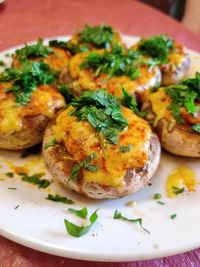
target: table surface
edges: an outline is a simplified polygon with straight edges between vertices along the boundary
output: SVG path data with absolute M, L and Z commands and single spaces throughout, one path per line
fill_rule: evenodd
M 100 24 L 98 23 L 110 24 L 119 29 L 122 33 L 142 36 L 146 36 L 154 34 L 166 33 L 189 48 L 194 50 L 200 52 L 200 37 L 194 34 L 188 30 L 182 25 L 163 14 L 147 6 L 136 1 L 126 0 L 83 0 L 34 0 L 30 1 L 24 0 L 7 0 L 4 4 L 0 6 L 0 51 L 28 41 L 38 39 L 38 37 L 50 37 L 70 34 L 79 29 L 86 23 L 91 24 Z M 54 267 L 75 266 L 80 267 L 84 266 L 93 267 L 103 266 L 110 267 L 132 267 L 134 266 L 141 267 L 188 266 L 200 266 L 200 249 L 175 256 L 154 260 L 124 263 L 106 263 L 91 262 L 69 259 L 50 255 L 27 248 L 1 237 L 0 238 L 0 267 L 14 266 L 17 267 Z

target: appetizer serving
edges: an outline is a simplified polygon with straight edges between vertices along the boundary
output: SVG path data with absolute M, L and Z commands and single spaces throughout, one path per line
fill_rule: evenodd
M 55 113 L 65 105 L 65 101 L 63 97 L 53 84 L 58 74 L 50 70 L 47 64 L 40 62 L 31 62 L 33 63 L 25 62 L 27 63 L 17 69 L 7 68 L 4 72 L 0 74 L 0 120 L 1 118 L 0 127 L 0 148 L 16 150 L 27 148 L 39 143 L 42 141 L 44 131 L 49 121 L 54 117 Z
M 132 110 L 125 107 L 121 107 L 117 99 L 103 90 L 98 90 L 94 91 L 87 91 L 72 101 L 70 105 L 65 110 L 61 112 L 46 130 L 43 143 L 43 155 L 47 168 L 52 176 L 66 187 L 74 190 L 89 197 L 98 199 L 107 198 L 115 198 L 130 194 L 150 183 L 152 176 L 157 168 L 160 157 L 160 145 L 157 136 L 151 130 L 147 123 L 135 114 Z
M 136 44 L 131 48 L 135 51 L 137 51 L 143 55 L 143 59 L 149 61 L 149 64 L 151 64 L 159 66 L 162 72 L 162 85 L 168 85 L 173 84 L 180 81 L 184 76 L 188 70 L 190 65 L 190 59 L 188 54 L 183 46 L 177 43 L 172 39 L 170 39 L 165 35 L 156 35 L 158 36 L 153 36 L 146 39 L 142 39 Z
M 146 118 L 151 121 L 160 139 L 162 147 L 172 153 L 177 155 L 193 157 L 200 157 L 200 73 L 196 73 L 196 77 L 182 81 L 178 84 L 160 88 L 155 91 L 147 93 L 146 99 L 142 108 L 148 110 L 148 114 Z

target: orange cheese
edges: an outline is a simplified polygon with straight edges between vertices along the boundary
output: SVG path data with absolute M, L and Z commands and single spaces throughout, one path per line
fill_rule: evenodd
M 98 183 L 104 185 L 118 187 L 122 185 L 123 178 L 127 170 L 133 167 L 143 167 L 149 157 L 149 148 L 150 144 L 151 130 L 147 123 L 142 119 L 138 117 L 130 110 L 123 107 L 122 110 L 123 116 L 128 120 L 128 127 L 123 131 L 119 133 L 119 140 L 117 145 L 109 144 L 100 133 L 97 134 L 94 128 L 86 121 L 80 121 L 74 116 L 70 116 L 69 113 L 72 107 L 70 107 L 58 115 L 56 123 L 53 127 L 54 134 L 58 142 L 63 142 L 66 148 L 76 163 L 79 163 L 88 157 L 91 153 L 96 152 L 96 157 L 91 162 L 91 164 L 98 165 L 98 170 L 95 172 L 91 172 L 85 169 L 83 171 L 83 176 L 85 181 Z M 130 151 L 123 153 L 119 150 L 121 146 L 128 146 L 131 144 L 132 148 Z M 99 139 L 100 137 L 104 144 L 104 149 L 102 148 L 102 144 L 100 143 Z
M 34 116 L 42 114 L 50 119 L 54 116 L 57 109 L 64 107 L 65 103 L 64 99 L 60 93 L 52 87 L 47 85 L 43 86 L 39 86 L 32 94 L 31 99 L 27 106 L 20 106 L 16 104 L 15 97 L 10 93 L 5 93 L 5 89 L 10 87 L 11 85 L 7 83 L 0 83 L 0 121 L 1 119 L 0 126 L 0 134 L 11 134 L 15 132 L 21 131 L 23 127 L 23 121 L 25 117 L 30 116 Z

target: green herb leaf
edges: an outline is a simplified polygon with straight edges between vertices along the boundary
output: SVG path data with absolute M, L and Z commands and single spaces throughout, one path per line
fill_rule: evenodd
M 61 93 L 64 97 L 66 101 L 66 103 L 70 103 L 74 97 L 71 91 L 71 90 L 68 85 L 63 83 L 59 83 L 57 86 L 57 88 Z
M 74 214 L 79 217 L 85 219 L 87 218 L 88 211 L 86 207 L 82 208 L 84 209 L 78 210 L 70 208 L 67 210 L 71 213 Z
M 21 177 L 22 181 L 23 181 L 33 184 L 37 185 L 39 189 L 40 188 L 45 188 L 49 186 L 51 182 L 52 181 L 50 181 L 46 179 L 40 179 L 41 177 L 45 175 L 45 173 L 38 173 L 34 174 L 32 176 L 28 176 L 27 174 L 21 174 L 22 178 Z
M 122 215 L 118 210 L 115 210 L 113 218 L 115 219 L 119 219 L 133 223 L 139 223 L 140 227 L 149 234 L 151 233 L 146 229 L 143 227 L 142 222 L 142 218 L 133 219 L 129 219 L 123 216 Z
M 14 176 L 14 173 L 13 172 L 9 172 L 5 174 L 7 175 L 5 176 L 7 176 L 11 178 L 15 177 Z
M 14 187 L 10 187 L 7 189 L 12 190 L 16 190 L 18 189 Z
M 134 97 L 133 97 L 128 93 L 124 87 L 122 87 L 123 94 L 122 103 L 125 106 L 131 109 L 139 116 L 143 118 L 144 117 L 147 115 L 147 112 L 143 112 L 139 110 L 137 103 Z
M 173 186 L 172 189 L 173 189 L 173 193 L 175 193 L 177 195 L 183 193 L 185 190 L 185 188 L 183 187 L 180 188 L 180 187 Z
M 105 48 L 107 49 L 111 47 L 113 36 L 113 30 L 111 26 L 97 25 L 99 26 L 92 26 L 86 25 L 83 30 L 79 33 L 80 39 L 81 42 L 86 43 L 90 43 L 99 48 Z
M 122 146 L 120 147 L 120 151 L 123 153 L 128 152 L 132 150 L 133 146 L 134 145 L 130 144 L 127 146 Z
M 198 123 L 192 126 L 192 130 L 200 134 L 200 123 Z
M 16 54 L 18 57 L 20 62 L 23 63 L 28 59 L 31 58 L 42 57 L 46 57 L 51 53 L 53 53 L 53 50 L 49 47 L 43 45 L 43 40 L 41 39 L 39 39 L 37 43 L 38 44 L 30 45 L 24 45 L 26 46 L 20 49 L 16 50 Z
M 88 56 L 84 58 L 84 59 L 80 66 L 81 69 L 93 69 L 95 72 L 95 76 L 99 76 L 100 73 L 105 73 L 111 76 L 115 75 L 116 76 L 120 76 L 124 75 L 129 77 L 130 79 L 134 80 L 139 76 L 139 72 L 137 67 L 137 63 L 136 59 L 138 58 L 138 54 L 132 50 L 130 50 L 126 53 L 122 52 L 122 49 L 117 48 L 119 49 L 115 50 L 110 51 L 112 52 L 105 51 L 104 54 L 99 54 L 95 52 L 90 52 Z
M 55 40 L 50 40 L 49 43 L 49 45 L 53 47 L 57 47 L 63 49 L 67 49 L 67 42 L 63 41 Z
M 22 67 L 18 69 L 14 69 L 10 68 L 5 69 L 4 72 L 0 74 L 0 81 L 4 82 L 7 81 L 12 81 L 12 85 L 11 87 L 6 89 L 6 92 L 11 92 L 15 97 L 17 103 L 21 105 L 27 105 L 29 102 L 33 91 L 36 90 L 39 85 L 45 85 L 50 84 L 57 78 L 58 72 L 54 71 L 51 71 L 48 65 L 42 62 L 27 62 L 26 64 L 22 65 Z
M 188 114 L 192 114 L 194 118 L 197 116 L 200 109 L 200 104 L 199 106 L 200 98 L 200 73 L 196 73 L 196 74 L 195 78 L 187 79 L 183 81 L 176 85 L 174 85 L 164 88 L 166 94 L 172 99 L 172 103 L 170 104 L 168 108 L 172 110 L 172 113 L 178 123 L 183 123 L 183 119 L 181 116 L 180 110 L 183 106 L 185 108 Z M 198 129 L 198 125 L 197 128 L 193 126 L 194 128 Z
M 173 49 L 173 43 L 174 43 L 172 39 L 168 39 L 166 35 L 162 34 L 164 35 L 161 35 L 153 36 L 147 39 L 142 39 L 139 44 L 138 49 L 142 54 L 147 55 L 151 57 L 157 61 L 157 64 L 166 64 L 168 61 L 169 50 Z
M 165 203 L 161 201 L 157 201 L 157 203 L 161 205 L 165 205 Z
M 162 198 L 162 195 L 159 193 L 155 193 L 153 197 L 153 199 L 157 200 Z
M 172 220 L 176 218 L 177 216 L 177 214 L 173 214 L 171 215 L 170 216 L 170 217 Z
M 65 226 L 67 231 L 71 236 L 75 237 L 79 237 L 85 235 L 89 231 L 96 221 L 98 219 L 97 210 L 95 212 L 91 214 L 90 219 L 89 217 L 90 224 L 86 226 L 80 226 L 76 225 L 73 223 L 65 219 L 64 220 Z
M 100 89 L 95 91 L 86 91 L 80 96 L 73 100 L 72 100 L 71 104 L 75 109 L 69 114 L 76 116 L 80 120 L 87 120 L 97 132 L 101 132 L 106 139 L 107 139 L 109 143 L 114 144 L 118 144 L 118 138 L 119 132 L 124 130 L 124 128 L 129 125 L 127 121 L 122 115 L 118 99 L 114 97 L 106 92 L 106 90 Z
M 14 209 L 18 209 L 19 207 L 19 205 L 18 205 L 14 207 Z
M 74 204 L 74 200 L 73 202 L 72 200 L 62 196 L 59 196 L 57 193 L 56 195 L 48 194 L 48 198 L 47 196 L 46 199 L 49 200 L 56 202 L 59 202 L 65 204 Z
M 97 156 L 95 155 L 97 154 L 93 153 L 90 155 L 84 160 L 78 164 L 74 164 L 74 166 L 72 168 L 71 172 L 70 179 L 75 180 L 78 178 L 78 174 L 82 168 L 86 169 L 90 171 L 94 172 L 98 170 L 98 166 L 94 165 L 90 165 L 91 160 L 92 160 Z
M 46 149 L 50 147 L 55 146 L 57 143 L 56 139 L 53 139 L 47 143 L 44 144 L 44 149 Z

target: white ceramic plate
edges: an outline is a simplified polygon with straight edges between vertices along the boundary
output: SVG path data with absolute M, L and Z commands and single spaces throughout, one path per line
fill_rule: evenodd
M 96 201 L 87 199 L 64 189 L 55 182 L 46 189 L 39 189 L 35 186 L 21 181 L 19 176 L 15 175 L 15 178 L 9 178 L 4 174 L 10 171 L 16 166 L 25 166 L 31 169 L 30 174 L 38 172 L 46 172 L 46 177 L 51 178 L 45 170 L 41 155 L 31 156 L 25 159 L 20 158 L 20 153 L 0 151 L 0 233 L 1 235 L 26 246 L 48 253 L 66 257 L 86 260 L 101 261 L 124 261 L 149 259 L 172 255 L 199 247 L 200 245 L 199 229 L 200 221 L 200 185 L 197 186 L 196 192 L 181 194 L 178 198 L 172 199 L 167 198 L 165 188 L 166 177 L 175 169 L 179 166 L 187 166 L 193 169 L 200 181 L 200 159 L 195 160 L 185 159 L 173 156 L 167 153 L 162 153 L 160 165 L 154 177 L 152 186 L 147 187 L 135 194 L 130 196 L 115 200 Z M 88 234 L 79 238 L 75 238 L 68 235 L 65 229 L 64 222 L 65 217 L 76 223 L 81 222 L 74 216 L 70 215 L 67 211 L 68 207 L 78 208 L 82 208 L 86 206 L 91 213 L 98 208 L 99 219 Z M 142 217 L 144 226 L 150 231 L 150 235 L 145 232 L 136 224 L 132 224 L 128 222 L 114 220 L 113 215 L 116 208 L 125 216 L 132 218 Z M 76 204 L 72 205 L 67 205 L 46 200 L 48 193 L 57 193 L 68 197 L 74 200 Z M 159 205 L 153 198 L 154 193 L 159 192 L 163 195 L 162 201 L 166 203 L 165 205 Z M 139 38 L 133 37 L 124 37 L 128 44 L 134 43 Z M 13 53 L 12 49 L 1 54 L 0 59 L 6 60 L 9 64 L 9 58 L 3 56 L 7 53 Z M 128 201 L 133 201 L 137 204 L 133 207 L 125 206 Z M 170 215 L 175 213 L 177 214 L 177 218 L 173 220 L 170 219 Z M 190 52 L 192 56 L 197 57 L 196 53 Z M 17 188 L 15 190 L 7 189 L 11 187 Z M 62 37 L 61 39 L 68 39 L 68 37 Z

